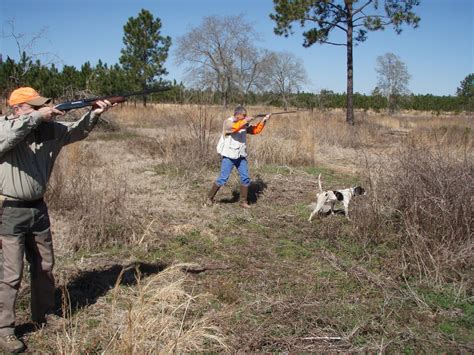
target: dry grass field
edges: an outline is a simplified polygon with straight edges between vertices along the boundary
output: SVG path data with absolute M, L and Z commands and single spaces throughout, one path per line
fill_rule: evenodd
M 64 149 L 56 166 L 47 195 L 55 240 L 58 313 L 63 317 L 40 331 L 32 331 L 28 318 L 29 291 L 27 274 L 19 296 L 18 332 L 27 341 L 30 351 L 74 354 L 95 353 L 122 354 L 204 352 L 345 352 L 466 353 L 474 351 L 473 257 L 474 153 L 474 116 L 400 113 L 393 116 L 357 111 L 355 127 L 346 126 L 343 111 L 307 112 L 272 117 L 261 135 L 249 138 L 250 173 L 253 179 L 250 195 L 252 209 L 242 210 L 237 202 L 239 182 L 235 171 L 226 186 L 220 190 L 213 207 L 203 207 L 204 199 L 219 170 L 219 157 L 215 150 L 222 120 L 229 112 L 217 107 L 157 105 L 145 108 L 129 105 L 110 110 L 89 138 Z M 351 221 L 338 214 L 307 221 L 317 190 L 317 177 L 321 172 L 324 189 L 348 187 L 359 182 L 369 193 L 354 200 L 350 207 Z M 250 107 L 248 112 L 255 114 L 279 108 Z

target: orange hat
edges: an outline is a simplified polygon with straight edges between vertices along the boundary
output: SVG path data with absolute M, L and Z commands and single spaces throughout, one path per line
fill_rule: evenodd
M 35 106 L 40 106 L 45 104 L 51 101 L 51 99 L 40 96 L 37 91 L 30 87 L 20 87 L 12 92 L 8 101 L 8 105 L 12 106 L 23 103 L 26 103 Z

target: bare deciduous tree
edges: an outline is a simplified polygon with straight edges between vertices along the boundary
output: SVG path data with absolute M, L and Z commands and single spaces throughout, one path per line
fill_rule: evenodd
M 375 69 L 378 75 L 377 87 L 380 93 L 387 99 L 389 111 L 394 112 L 397 106 L 400 96 L 405 95 L 409 93 L 408 84 L 411 77 L 404 62 L 396 55 L 392 53 L 387 53 L 382 56 L 377 57 L 376 62 L 376 67 Z
M 266 87 L 271 91 L 279 94 L 283 102 L 286 110 L 287 108 L 289 95 L 301 89 L 302 86 L 307 83 L 307 74 L 301 59 L 288 52 L 268 52 L 262 70 L 264 74 Z
M 251 45 L 241 46 L 236 53 L 234 73 L 234 84 L 238 91 L 244 95 L 248 93 L 252 90 L 259 91 L 263 89 L 262 81 L 263 79 L 262 74 L 262 63 L 264 60 L 264 53 Z
M 38 32 L 30 34 L 18 33 L 15 28 L 14 20 L 7 20 L 6 23 L 10 29 L 8 33 L 2 31 L 0 38 L 7 40 L 11 39 L 15 42 L 17 50 L 18 60 L 18 64 L 9 79 L 13 84 L 14 87 L 22 84 L 23 77 L 26 75 L 37 60 L 42 59 L 44 66 L 48 66 L 62 62 L 57 55 L 49 52 L 39 52 L 35 49 L 37 46 L 39 41 L 45 38 L 47 33 L 47 27 L 42 27 Z
M 222 102 L 226 107 L 233 90 L 247 91 L 254 84 L 259 56 L 252 43 L 257 37 L 250 24 L 244 20 L 243 15 L 222 17 L 214 16 L 205 17 L 201 25 L 191 29 L 184 35 L 177 39 L 177 47 L 174 54 L 175 62 L 179 65 L 183 64 L 187 65 L 186 70 L 188 80 L 191 85 L 201 88 L 211 89 L 222 93 Z

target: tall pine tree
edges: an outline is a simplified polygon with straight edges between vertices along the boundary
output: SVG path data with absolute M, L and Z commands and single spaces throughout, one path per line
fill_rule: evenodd
M 153 15 L 148 11 L 143 8 L 136 18 L 130 17 L 124 28 L 124 35 L 123 40 L 125 47 L 121 51 L 121 56 L 119 60 L 125 70 L 127 71 L 130 78 L 136 88 L 144 91 L 158 81 L 160 77 L 167 74 L 164 64 L 168 56 L 168 51 L 171 44 L 171 38 L 168 36 L 161 36 L 161 30 L 162 24 L 159 18 L 154 19 Z M 144 97 L 144 104 L 146 107 L 146 97 Z
M 420 18 L 411 10 L 419 4 L 419 0 L 366 0 L 362 1 L 354 0 L 274 0 L 276 14 L 269 15 L 276 23 L 275 34 L 287 36 L 292 33 L 292 24 L 296 22 L 306 29 L 303 35 L 305 39 L 303 46 L 309 47 L 315 43 L 346 46 L 347 54 L 347 103 L 346 122 L 354 125 L 353 106 L 353 42 L 364 42 L 368 31 L 383 30 L 387 25 L 392 25 L 397 34 L 401 32 L 401 25 L 405 23 L 412 26 L 417 27 Z M 337 29 L 345 33 L 345 41 L 335 42 L 329 38 Z M 308 23 L 312 23 L 315 27 L 307 29 Z

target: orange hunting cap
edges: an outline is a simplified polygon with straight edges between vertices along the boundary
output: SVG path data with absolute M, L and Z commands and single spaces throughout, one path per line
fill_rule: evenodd
M 40 106 L 50 102 L 51 100 L 50 98 L 46 98 L 39 95 L 37 91 L 30 87 L 20 87 L 12 92 L 9 98 L 8 102 L 9 106 L 13 106 L 18 104 L 25 103 L 35 106 Z

